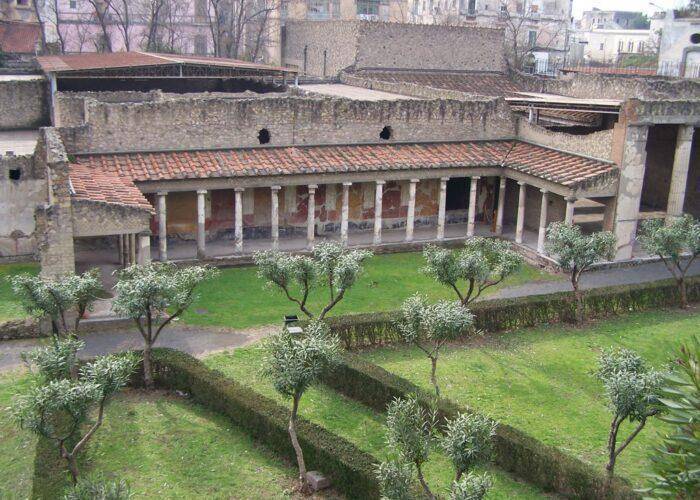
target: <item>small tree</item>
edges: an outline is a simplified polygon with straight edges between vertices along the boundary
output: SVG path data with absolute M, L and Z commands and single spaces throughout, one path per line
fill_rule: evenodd
M 83 316 L 103 292 L 99 269 L 95 268 L 80 275 L 70 275 L 54 279 L 50 279 L 27 274 L 21 274 L 10 278 L 13 291 L 21 300 L 26 311 L 31 315 L 39 318 L 46 317 L 50 318 L 54 336 L 73 334 L 77 333 L 80 321 Z M 76 315 L 72 330 L 68 324 L 67 315 L 73 309 Z
M 607 447 L 609 459 L 606 468 L 608 475 L 612 477 L 617 458 L 643 429 L 649 417 L 656 415 L 660 411 L 657 400 L 660 377 L 659 373 L 650 369 L 639 355 L 632 351 L 621 348 L 602 351 L 596 376 L 604 385 L 609 407 L 613 414 Z M 637 426 L 618 447 L 618 435 L 620 427 L 626 419 Z
M 696 258 L 700 253 L 700 222 L 687 214 L 673 220 L 665 226 L 662 220 L 655 219 L 642 221 L 639 240 L 646 251 L 659 256 L 676 281 L 678 287 L 681 307 L 686 308 L 688 304 L 685 278 L 688 271 Z M 687 258 L 683 255 L 687 253 Z
M 659 390 L 661 406 L 665 412 L 658 417 L 672 426 L 671 430 L 663 439 L 663 444 L 656 449 L 656 454 L 652 456 L 652 467 L 654 474 L 650 476 L 652 485 L 645 493 L 650 493 L 655 497 L 665 497 L 690 500 L 700 497 L 700 421 L 698 417 L 700 413 L 700 341 L 695 336 L 689 345 L 682 346 L 675 370 L 664 376 Z
M 461 304 L 467 306 L 481 295 L 483 291 L 500 283 L 507 277 L 519 269 L 523 261 L 522 257 L 512 249 L 509 243 L 500 239 L 477 237 L 467 240 L 462 250 L 451 250 L 430 245 L 425 248 L 424 255 L 426 262 L 425 272 L 439 282 L 452 288 L 459 298 Z M 463 291 L 460 286 L 466 287 Z
M 549 253 L 556 257 L 561 267 L 569 272 L 576 305 L 576 322 L 581 324 L 584 320 L 584 310 L 583 295 L 579 285 L 580 276 L 595 263 L 604 259 L 613 259 L 616 248 L 616 237 L 610 232 L 604 231 L 594 233 L 590 235 L 584 235 L 579 226 L 560 222 L 556 222 L 549 225 L 547 229 L 547 248 Z
M 288 299 L 298 305 L 300 310 L 309 318 L 317 318 L 321 320 L 344 298 L 345 294 L 356 282 L 362 271 L 362 263 L 373 254 L 365 250 L 349 251 L 339 244 L 331 242 L 323 242 L 316 245 L 311 256 L 292 255 L 277 251 L 257 252 L 253 257 L 259 269 L 258 275 L 269 286 L 275 286 L 282 290 Z M 326 286 L 328 294 L 328 301 L 317 316 L 308 309 L 308 301 L 311 291 L 318 286 Z M 295 297 L 294 288 L 298 289 L 299 295 Z
M 471 329 L 473 325 L 473 315 L 458 302 L 442 301 L 432 304 L 428 304 L 427 299 L 419 295 L 414 295 L 406 300 L 402 305 L 399 316 L 395 324 L 400 335 L 404 341 L 414 345 L 424 352 L 431 362 L 431 383 L 435 389 L 435 393 L 439 398 L 440 392 L 436 377 L 436 371 L 440 350 L 448 341 L 453 340 Z
M 68 358 L 75 361 L 76 356 L 74 352 L 67 357 L 53 356 L 57 361 L 56 366 L 48 366 L 49 355 L 35 355 L 32 359 L 41 359 L 42 363 L 39 367 L 42 383 L 16 399 L 12 409 L 14 417 L 21 427 L 56 442 L 61 457 L 67 461 L 73 483 L 77 485 L 79 474 L 77 457 L 103 422 L 105 406 L 109 398 L 125 386 L 136 367 L 137 362 L 133 356 L 123 355 L 115 355 L 98 358 L 80 369 L 78 379 L 61 378 L 74 371 L 74 366 L 66 367 L 62 359 Z M 56 340 L 56 350 L 69 351 L 79 345 L 73 340 Z M 87 431 L 83 432 L 90 413 L 96 406 L 98 411 L 96 420 L 87 427 Z
M 266 353 L 263 364 L 263 373 L 272 381 L 275 388 L 279 393 L 293 401 L 289 419 L 288 430 L 297 460 L 302 491 L 309 491 L 303 452 L 297 438 L 296 425 L 299 406 L 303 393 L 326 371 L 338 363 L 340 354 L 340 344 L 337 336 L 330 334 L 326 325 L 317 321 L 311 321 L 301 336 L 294 336 L 285 328 L 282 332 L 266 339 L 264 346 Z
M 116 313 L 133 319 L 144 341 L 143 361 L 145 386 L 149 388 L 153 388 L 153 378 L 151 362 L 151 354 L 152 348 L 164 328 L 181 315 L 195 300 L 195 289 L 202 281 L 213 278 L 218 274 L 218 270 L 205 266 L 195 266 L 180 268 L 171 263 L 152 263 L 142 266 L 134 265 L 117 272 L 118 280 L 114 288 L 117 294 L 112 306 Z
M 470 470 L 475 466 L 487 463 L 493 458 L 493 439 L 496 423 L 482 416 L 460 414 L 453 420 L 446 422 L 443 437 L 437 435 L 437 415 L 435 410 L 423 408 L 413 395 L 405 399 L 397 398 L 389 404 L 387 412 L 387 444 L 391 452 L 395 455 L 394 459 L 380 464 L 376 470 L 383 496 L 390 499 L 403 499 L 412 497 L 410 493 L 414 468 L 417 474 L 420 484 L 428 498 L 436 498 L 424 479 L 422 468 L 436 442 L 440 442 L 455 467 L 455 476 L 449 496 L 454 500 L 482 499 L 492 484 L 488 474 L 479 475 Z
M 46 382 L 54 380 L 68 379 L 70 378 L 77 379 L 78 375 L 77 366 L 77 351 L 84 348 L 84 342 L 80 340 L 72 338 L 65 339 L 56 339 L 56 341 L 49 345 L 37 348 L 31 351 L 21 353 L 21 357 L 31 370 L 34 365 L 37 370 L 37 374 Z

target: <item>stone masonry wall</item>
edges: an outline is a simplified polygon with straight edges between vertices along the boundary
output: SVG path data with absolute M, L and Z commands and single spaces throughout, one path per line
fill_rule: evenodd
M 359 77 L 350 73 L 342 72 L 339 76 L 341 83 L 358 87 L 399 94 L 428 99 L 444 99 L 467 100 L 482 100 L 484 96 L 446 89 L 430 87 L 418 84 L 403 82 L 391 82 Z
M 506 64 L 503 46 L 504 42 L 504 30 L 491 28 L 394 23 L 371 23 L 360 23 L 355 68 L 389 68 L 438 70 L 493 71 L 502 72 L 506 70 Z
M 551 131 L 543 127 L 529 123 L 527 119 L 520 117 L 517 121 L 517 137 L 523 140 L 560 150 L 610 161 L 612 161 L 612 143 L 613 133 L 612 129 L 594 132 L 586 135 L 575 135 L 564 133 Z
M 117 234 L 137 233 L 149 229 L 151 215 L 146 210 L 114 204 L 92 202 L 84 200 L 72 200 L 72 216 L 74 237 L 86 237 L 105 236 Z
M 210 99 L 170 100 L 150 103 L 116 104 L 88 102 L 88 125 L 60 130 L 69 153 L 177 150 L 254 147 L 259 146 L 258 133 L 265 127 L 271 134 L 270 146 L 366 143 L 381 142 L 379 135 L 384 126 L 392 128 L 391 142 L 417 142 L 511 138 L 514 134 L 514 123 L 509 108 L 502 99 L 483 99 L 478 101 L 426 100 L 377 101 L 372 102 L 333 98 L 310 98 L 288 97 L 242 100 Z
M 23 80 L 0 80 L 0 130 L 34 129 L 49 124 L 49 109 L 47 101 L 47 82 L 41 78 Z
M 285 44 L 283 48 L 283 58 L 286 65 L 295 66 L 304 72 L 304 50 L 306 47 L 306 74 L 314 76 L 331 76 L 338 74 L 341 70 L 354 64 L 356 56 L 358 23 L 343 21 L 307 21 L 287 20 L 285 29 L 286 35 Z M 324 50 L 325 52 L 325 64 L 326 74 L 324 75 Z

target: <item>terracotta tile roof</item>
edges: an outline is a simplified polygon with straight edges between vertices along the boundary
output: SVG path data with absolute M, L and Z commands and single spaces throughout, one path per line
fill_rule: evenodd
M 606 74 L 613 75 L 628 75 L 649 76 L 653 76 L 657 74 L 657 69 L 641 68 L 622 68 L 578 66 L 572 67 L 565 67 L 560 70 L 565 73 L 569 72 L 582 73 Z
M 490 72 L 467 72 L 395 71 L 361 70 L 353 73 L 353 76 L 395 83 L 411 83 L 436 88 L 451 90 L 480 95 L 498 97 L 512 94 L 520 90 L 517 85 L 504 74 Z
M 40 43 L 41 29 L 40 25 L 36 23 L 16 22 L 6 22 L 4 21 L 0 23 L 0 48 L 3 52 L 10 53 L 34 54 Z
M 246 69 L 254 69 L 276 71 L 294 72 L 297 70 L 275 66 L 271 66 L 232 59 L 201 56 L 193 56 L 139 52 L 94 53 L 89 53 L 66 55 L 66 54 L 37 57 L 37 61 L 44 72 L 62 72 L 119 68 L 155 66 L 163 66 L 177 64 L 190 64 L 194 65 Z
M 517 141 L 502 140 L 455 143 L 336 145 L 221 150 L 79 155 L 71 166 L 71 176 L 76 198 L 146 207 L 147 203 L 133 183 L 164 180 L 249 177 L 254 176 L 287 175 L 467 167 L 506 167 L 542 178 L 571 188 L 578 187 L 617 175 L 617 167 L 613 164 Z
M 79 163 L 70 165 L 70 177 L 72 194 L 75 199 L 103 203 L 125 205 L 153 211 L 153 208 L 140 191 L 129 178 L 120 176 L 114 170 L 94 168 L 86 164 Z

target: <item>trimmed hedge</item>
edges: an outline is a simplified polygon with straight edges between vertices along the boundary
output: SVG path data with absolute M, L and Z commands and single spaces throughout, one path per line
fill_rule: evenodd
M 552 491 L 565 496 L 586 499 L 640 499 L 625 479 L 615 478 L 609 483 L 605 476 L 591 466 L 508 425 L 498 424 L 495 441 L 495 462 L 503 469 L 547 491 Z M 423 406 L 428 407 L 434 399 L 433 395 L 421 389 L 412 383 L 350 353 L 346 353 L 344 361 L 334 372 L 325 376 L 322 383 L 346 396 L 380 412 L 384 412 L 389 402 L 394 398 L 415 394 Z M 460 412 L 472 412 L 467 408 L 463 408 L 442 397 L 437 404 L 438 418 L 442 421 L 453 418 Z
M 536 326 L 541 324 L 565 322 L 572 323 L 575 318 L 575 305 L 572 292 L 559 292 L 551 294 L 505 299 L 484 300 L 474 303 L 470 308 L 475 317 L 475 325 L 478 330 L 486 332 L 495 332 Z M 679 304 L 679 296 L 675 281 L 671 279 L 642 284 L 616 286 L 589 290 L 585 295 L 585 313 L 588 318 L 596 318 L 659 307 L 667 307 Z M 397 342 L 401 340 L 393 324 L 397 312 L 378 312 L 380 313 L 353 314 L 327 318 L 327 322 L 333 331 L 338 334 L 346 349 L 359 348 Z M 687 278 L 688 301 L 700 301 L 700 278 Z
M 184 352 L 165 348 L 155 348 L 153 354 L 154 383 L 160 388 L 189 393 L 194 401 L 229 418 L 233 424 L 242 429 L 269 449 L 292 462 L 296 468 L 296 457 L 287 431 L 289 409 L 243 385 L 208 367 L 199 360 Z M 308 470 L 321 470 L 331 481 L 333 487 L 347 498 L 368 499 L 379 498 L 379 486 L 374 473 L 375 458 L 337 435 L 300 417 L 297 423 L 298 440 L 303 450 Z M 65 465 L 52 442 L 41 438 L 37 446 L 32 498 L 52 500 L 69 484 Z M 130 385 L 140 387 L 143 383 L 140 368 Z

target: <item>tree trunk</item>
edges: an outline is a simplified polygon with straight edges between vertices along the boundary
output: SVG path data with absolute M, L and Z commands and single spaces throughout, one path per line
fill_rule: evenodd
M 606 466 L 606 471 L 609 477 L 612 477 L 614 474 L 614 470 L 616 459 L 616 451 L 617 435 L 619 427 L 619 423 L 617 418 L 615 418 L 612 423 L 611 426 L 608 443 L 608 452 L 609 460 Z
M 62 441 L 60 445 L 61 449 L 61 456 L 68 462 L 68 466 L 73 484 L 76 485 L 78 481 L 79 471 L 77 463 L 77 459 L 73 453 L 69 453 L 65 447 L 65 445 Z
M 143 354 L 144 380 L 145 385 L 147 389 L 153 389 L 154 385 L 153 378 L 151 360 L 151 345 L 147 342 Z
M 439 399 L 440 395 L 440 392 L 439 387 L 437 383 L 436 376 L 437 358 L 435 357 L 431 357 L 431 383 L 434 387 L 435 389 L 436 395 Z
M 435 500 L 436 498 L 435 496 L 430 489 L 424 478 L 420 464 L 416 464 L 417 473 L 419 480 L 420 483 L 427 496 L 430 500 Z
M 299 472 L 299 477 L 301 484 L 301 488 L 303 492 L 308 491 L 308 486 L 306 478 L 306 467 L 301 447 L 298 441 L 296 430 L 296 421 L 299 402 L 301 395 L 295 395 L 293 399 L 293 406 L 289 421 L 288 430 L 295 452 L 298 464 Z
M 687 294 L 687 289 L 684 277 L 677 278 L 677 283 L 679 291 L 680 299 L 680 307 L 684 309 L 688 307 Z
M 584 310 L 583 295 L 579 287 L 578 280 L 572 279 L 572 284 L 574 292 L 575 305 L 576 309 L 575 318 L 576 324 L 581 325 L 584 321 Z

